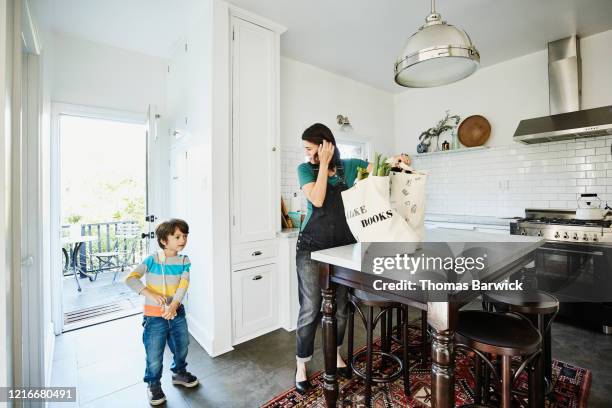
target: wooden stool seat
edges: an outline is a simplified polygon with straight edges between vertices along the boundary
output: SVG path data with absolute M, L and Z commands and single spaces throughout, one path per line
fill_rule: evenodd
M 459 342 L 484 353 L 489 353 L 498 355 L 515 356 L 533 354 L 540 348 L 541 337 L 537 330 L 528 322 L 517 317 L 507 315 L 475 310 L 460 312 L 460 316 L 456 336 Z
M 517 291 L 494 291 L 488 292 L 483 295 L 483 301 L 496 304 L 500 304 L 508 306 L 509 310 L 514 312 L 526 314 L 552 314 L 557 312 L 559 308 L 559 301 L 552 295 L 540 290 L 527 291 L 529 292 Z

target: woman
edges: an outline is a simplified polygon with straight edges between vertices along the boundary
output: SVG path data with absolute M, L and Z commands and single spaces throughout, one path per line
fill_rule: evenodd
M 342 201 L 341 192 L 353 185 L 357 175 L 357 167 L 363 167 L 371 171 L 371 166 L 366 161 L 358 159 L 341 159 L 332 131 L 323 124 L 317 123 L 306 129 L 302 136 L 304 147 L 310 162 L 301 164 L 298 168 L 298 176 L 301 188 L 308 200 L 307 213 L 301 228 L 296 247 L 296 259 L 300 308 L 296 332 L 297 339 L 296 370 L 295 381 L 297 391 L 304 393 L 312 387 L 308 380 L 306 364 L 311 360 L 314 349 L 314 338 L 321 319 L 322 294 L 318 279 L 318 265 L 311 258 L 311 252 L 338 246 L 347 245 L 356 242 L 347 224 Z M 342 344 L 346 325 L 348 297 L 346 287 L 339 285 L 336 292 L 337 312 L 337 366 L 341 375 L 346 375 L 348 370 L 340 354 L 340 348 Z M 410 161 L 407 156 L 401 155 L 394 158 L 409 165 Z

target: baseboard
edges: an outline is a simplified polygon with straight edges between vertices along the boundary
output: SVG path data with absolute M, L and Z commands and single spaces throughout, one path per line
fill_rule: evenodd
M 192 336 L 205 350 L 211 357 L 216 357 L 220 355 L 235 350 L 229 345 L 218 345 L 214 340 L 207 332 L 202 325 L 192 318 L 187 313 L 187 319 L 188 323 L 189 331 Z
M 243 337 L 236 339 L 234 339 L 233 345 L 236 345 L 251 340 L 255 338 L 266 334 L 276 330 L 283 327 L 282 326 L 278 325 L 276 325 L 271 327 L 263 329 Z
M 295 325 L 291 326 L 290 324 L 288 328 L 287 325 L 283 325 L 282 327 L 285 331 L 290 332 L 292 332 L 296 330 L 297 326 Z
M 54 330 L 54 325 L 52 321 L 47 324 L 47 329 L 45 333 L 44 345 L 45 367 L 45 386 L 50 386 L 51 384 L 53 365 L 54 355 L 54 351 L 56 338 Z

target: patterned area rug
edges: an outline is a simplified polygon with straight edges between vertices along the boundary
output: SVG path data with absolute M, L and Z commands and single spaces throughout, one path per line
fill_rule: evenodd
M 416 408 L 431 407 L 430 364 L 423 366 L 417 361 L 418 357 L 411 354 L 411 361 L 415 361 L 410 370 L 410 384 L 411 396 L 406 397 L 403 392 L 403 382 L 401 378 L 389 384 L 372 384 L 372 407 L 377 408 L 416 407 Z M 554 387 L 546 402 L 546 408 L 586 408 L 591 382 L 591 371 L 559 361 L 553 361 L 553 381 Z M 322 371 L 312 376 L 310 380 L 315 388 L 306 395 L 299 394 L 294 388 L 279 395 L 262 406 L 264 408 L 287 408 L 291 407 L 314 408 L 325 408 Z M 474 373 L 472 359 L 465 354 L 457 353 L 455 374 L 456 378 L 455 395 L 456 406 L 473 403 Z M 357 408 L 365 407 L 364 396 L 364 382 L 354 374 L 351 381 L 340 377 L 338 406 Z M 516 389 L 527 390 L 527 375 L 521 375 L 515 385 Z M 419 341 L 419 332 L 411 327 L 409 341 L 413 344 Z M 374 359 L 373 365 L 375 369 L 380 366 L 380 360 Z M 401 356 L 399 347 L 394 345 L 394 352 Z M 358 364 L 362 370 L 365 366 L 365 362 L 361 360 Z M 518 406 L 527 406 L 524 402 Z

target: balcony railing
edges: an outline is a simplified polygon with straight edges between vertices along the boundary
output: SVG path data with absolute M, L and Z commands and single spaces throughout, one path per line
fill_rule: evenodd
M 64 276 L 72 275 L 73 271 L 68 262 L 76 262 L 80 269 L 87 272 L 101 272 L 106 270 L 115 269 L 107 263 L 103 262 L 95 255 L 107 252 L 118 252 L 122 258 L 119 260 L 122 264 L 128 267 L 140 263 L 144 255 L 145 246 L 141 237 L 141 228 L 136 221 L 114 221 L 108 222 L 85 224 L 81 225 L 81 235 L 88 236 L 95 236 L 97 240 L 85 243 L 80 249 L 76 260 L 72 260 L 64 259 L 65 262 L 63 270 Z M 62 236 L 68 236 L 71 225 L 62 225 Z M 64 245 L 67 254 L 72 254 L 75 244 Z M 130 231 L 130 234 L 126 234 L 125 231 Z

